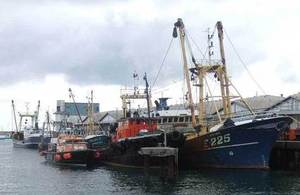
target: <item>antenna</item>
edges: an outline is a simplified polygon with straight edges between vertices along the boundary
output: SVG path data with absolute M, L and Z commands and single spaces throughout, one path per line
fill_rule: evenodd
M 138 92 L 138 85 L 139 77 L 137 73 L 136 72 L 135 70 L 133 73 L 134 87 L 134 94 L 137 94 Z
M 213 40 L 213 34 L 210 34 L 210 28 L 207 29 L 208 38 L 207 42 L 208 56 L 208 64 L 211 65 L 211 58 L 214 54 L 214 51 L 212 50 L 214 46 L 213 42 L 212 38 Z

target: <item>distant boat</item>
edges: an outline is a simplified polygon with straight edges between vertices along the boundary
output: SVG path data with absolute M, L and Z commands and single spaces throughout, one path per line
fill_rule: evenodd
M 44 155 L 47 162 L 53 163 L 59 165 L 85 166 L 90 166 L 94 161 L 97 156 L 95 156 L 95 150 L 88 149 L 87 143 L 82 136 L 77 135 L 61 134 L 56 138 L 52 138 L 51 142 L 48 145 L 48 150 L 44 152 Z
M 0 135 L 0 140 L 3 140 L 10 139 L 12 138 L 8 135 Z
M 43 138 L 43 142 L 45 143 L 49 143 L 51 138 L 50 135 L 44 132 L 44 134 L 41 128 L 40 130 L 38 127 L 38 118 L 40 103 L 40 101 L 38 101 L 38 109 L 32 114 L 28 112 L 28 107 L 26 113 L 19 113 L 20 118 L 19 125 L 20 126 L 18 126 L 15 113 L 15 107 L 13 99 L 12 102 L 12 106 L 14 114 L 14 118 L 16 127 L 16 131 L 12 133 L 13 146 L 17 148 L 24 148 L 37 149 Z M 24 118 L 25 120 L 25 126 L 22 124 L 23 120 Z M 27 124 L 30 123 L 32 124 Z

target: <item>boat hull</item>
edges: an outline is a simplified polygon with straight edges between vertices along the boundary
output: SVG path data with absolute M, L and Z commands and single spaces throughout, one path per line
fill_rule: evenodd
M 81 150 L 79 151 L 59 152 L 44 152 L 45 158 L 47 162 L 59 165 L 64 165 L 83 166 L 90 166 L 93 158 L 94 152 L 95 151 L 89 150 Z
M 33 149 L 37 149 L 38 147 L 38 143 L 27 143 L 23 141 L 17 140 L 13 140 L 13 146 L 16 148 L 24 148 Z
M 16 148 L 23 148 L 34 149 L 38 149 L 39 145 L 41 142 L 41 137 L 29 137 L 25 138 L 23 140 L 13 139 L 13 146 Z M 46 137 L 43 140 L 44 145 L 49 143 L 51 138 L 50 137 Z
M 102 163 L 109 165 L 122 167 L 135 168 L 142 168 L 144 165 L 144 160 L 143 156 L 138 153 L 142 147 L 156 147 L 163 142 L 164 138 L 162 134 L 156 134 L 158 135 L 144 136 L 140 136 L 133 138 L 114 143 L 111 143 L 110 147 L 107 150 L 103 151 L 103 158 Z M 176 133 L 171 133 L 167 134 L 167 140 L 168 146 L 173 147 L 177 147 L 177 148 L 182 146 L 184 141 L 184 135 L 178 132 L 174 132 Z M 158 167 L 160 164 L 160 158 L 156 157 L 151 157 L 150 167 Z
M 180 166 L 187 168 L 200 168 L 204 167 L 221 168 L 244 168 L 267 169 L 269 168 L 269 162 L 271 150 L 273 145 L 277 139 L 280 131 L 287 129 L 292 120 L 287 117 L 277 117 L 263 120 L 255 121 L 250 123 L 224 128 L 204 135 L 194 136 L 191 138 L 187 138 L 183 148 L 180 149 Z

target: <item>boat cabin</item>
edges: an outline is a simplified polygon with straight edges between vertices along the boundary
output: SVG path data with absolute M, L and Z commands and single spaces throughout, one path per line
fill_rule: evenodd
M 140 118 L 125 118 L 127 119 L 122 119 L 122 120 L 118 122 L 118 126 L 116 130 L 117 132 L 116 136 L 116 140 L 112 140 L 114 141 L 118 141 L 121 139 L 138 136 L 141 132 L 152 132 L 157 130 L 157 123 L 156 119 Z

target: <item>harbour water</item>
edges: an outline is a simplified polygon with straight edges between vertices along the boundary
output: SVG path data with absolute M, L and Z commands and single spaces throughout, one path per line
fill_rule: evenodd
M 31 150 L 19 148 L 13 148 L 11 140 L 0 140 L 0 194 L 93 194 L 210 194 L 208 195 L 216 194 L 300 194 L 300 173 L 295 172 L 277 171 L 249 170 L 215 170 L 217 169 L 190 171 L 181 171 L 175 182 L 162 182 L 157 174 L 153 173 L 149 178 L 145 178 L 142 170 L 124 169 L 120 169 L 102 166 L 91 169 L 70 167 L 58 167 L 45 163 L 44 158 L 40 156 L 36 150 Z

